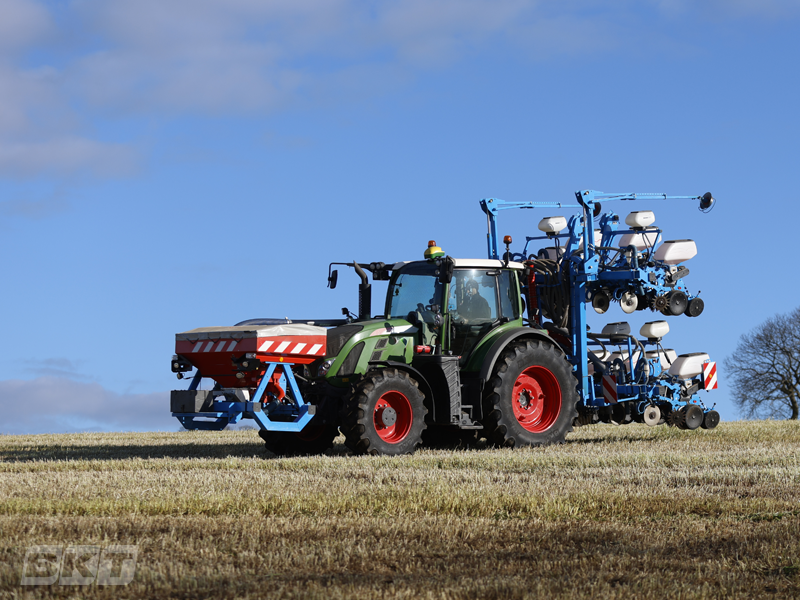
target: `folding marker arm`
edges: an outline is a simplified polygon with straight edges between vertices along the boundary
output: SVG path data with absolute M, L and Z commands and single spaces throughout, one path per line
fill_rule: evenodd
M 481 209 L 487 214 L 488 235 L 487 233 L 488 257 L 491 259 L 499 259 L 499 255 L 497 247 L 497 241 L 496 220 L 499 210 L 518 209 L 549 208 L 559 208 L 563 207 L 578 208 L 582 206 L 578 204 L 570 204 L 558 202 L 512 202 L 494 198 L 480 200 Z
M 699 196 L 676 196 L 659 193 L 610 193 L 593 190 L 580 190 L 574 193 L 579 204 L 555 202 L 513 202 L 495 198 L 481 199 L 480 203 L 482 210 L 486 213 L 488 230 L 487 236 L 488 258 L 493 259 L 499 259 L 497 228 L 497 218 L 499 211 L 512 209 L 557 208 L 583 208 L 587 219 L 590 214 L 595 215 L 595 205 L 601 201 L 669 200 L 697 200 L 701 211 L 708 212 L 715 202 L 710 192 Z M 587 235 L 584 239 L 585 250 L 588 250 L 589 243 Z M 584 255 L 589 257 L 588 253 Z

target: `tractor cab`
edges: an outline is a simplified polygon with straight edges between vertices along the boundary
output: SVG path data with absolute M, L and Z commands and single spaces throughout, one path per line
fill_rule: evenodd
M 520 287 L 516 273 L 522 271 L 523 265 L 519 263 L 506 264 L 499 260 L 473 259 L 455 259 L 446 257 L 439 259 L 395 264 L 388 288 L 386 303 L 387 318 L 402 318 L 419 327 L 421 345 L 431 347 L 435 353 L 460 356 L 463 364 L 480 339 L 485 338 L 489 332 L 500 325 L 512 322 L 521 325 L 522 304 Z

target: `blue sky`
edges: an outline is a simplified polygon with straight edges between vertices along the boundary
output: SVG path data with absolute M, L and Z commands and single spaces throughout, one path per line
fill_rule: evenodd
M 706 351 L 719 361 L 732 352 L 740 336 L 770 316 L 796 308 L 798 286 L 790 270 L 796 245 L 791 224 L 800 218 L 795 180 L 800 165 L 797 66 L 800 55 L 800 4 L 797 0 L 641 1 L 407 0 L 403 2 L 214 0 L 66 1 L 0 0 L 0 237 L 4 345 L 0 357 L 1 433 L 178 428 L 168 412 L 168 391 L 179 386 L 169 368 L 176 332 L 201 326 L 230 324 L 252 317 L 335 317 L 342 306 L 357 307 L 355 275 L 343 273 L 337 291 L 324 287 L 328 261 L 420 259 L 428 239 L 435 239 L 451 256 L 485 256 L 485 222 L 478 199 L 571 201 L 575 189 L 701 194 L 710 190 L 719 201 L 712 213 L 700 214 L 694 203 L 625 203 L 612 207 L 621 213 L 652 208 L 668 239 L 693 238 L 699 246 L 686 284 L 701 291 L 707 307 L 700 319 L 672 318 L 667 345 L 681 352 Z M 544 212 L 503 213 L 499 229 L 520 239 L 533 233 Z M 739 418 L 723 369 L 714 399 L 725 420 Z M 624 319 L 616 306 L 592 324 Z M 655 316 L 647 311 L 629 319 L 635 328 Z

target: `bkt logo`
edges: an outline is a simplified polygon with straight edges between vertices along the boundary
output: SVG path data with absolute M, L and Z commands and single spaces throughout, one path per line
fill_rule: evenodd
M 138 551 L 138 545 L 112 545 L 103 549 L 96 545 L 72 545 L 66 546 L 42 545 L 28 548 L 25 557 L 21 585 L 52 585 L 57 582 L 61 585 L 89 585 L 95 581 L 98 585 L 125 585 L 131 582 L 134 576 Z

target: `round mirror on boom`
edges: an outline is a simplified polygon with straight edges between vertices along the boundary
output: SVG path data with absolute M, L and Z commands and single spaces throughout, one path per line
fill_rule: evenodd
M 715 200 L 710 192 L 706 192 L 700 199 L 699 209 L 704 212 L 708 212 L 711 208 L 715 202 Z

